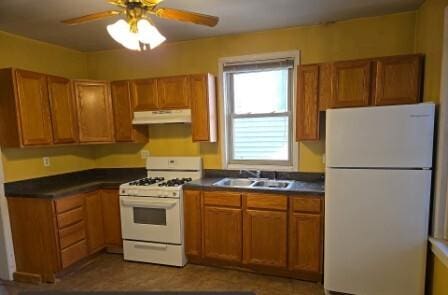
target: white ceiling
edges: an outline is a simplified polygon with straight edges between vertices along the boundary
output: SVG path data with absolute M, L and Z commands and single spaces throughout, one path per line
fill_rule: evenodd
M 160 6 L 182 9 L 213 15 L 220 17 L 220 23 L 214 28 L 210 28 L 196 25 L 158 19 L 154 17 L 156 25 L 169 41 L 188 40 L 206 37 L 277 28 L 320 23 L 324 22 L 342 20 L 359 17 L 379 15 L 412 10 L 417 8 L 424 0 L 187 0 L 165 0 Z M 100 21 L 74 26 L 63 25 L 59 22 L 65 19 L 115 8 L 103 0 L 0 0 L 0 30 L 83 51 L 92 51 L 120 48 L 108 35 L 105 28 L 107 24 L 114 22 L 115 17 Z

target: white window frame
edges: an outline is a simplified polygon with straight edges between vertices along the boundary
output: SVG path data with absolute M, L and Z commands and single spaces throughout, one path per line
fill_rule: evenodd
M 218 62 L 219 70 L 219 79 L 218 83 L 220 91 L 219 95 L 220 103 L 220 110 L 219 115 L 221 130 L 220 129 L 221 143 L 222 168 L 226 169 L 231 169 L 238 170 L 242 169 L 265 170 L 288 171 L 298 171 L 299 155 L 299 146 L 294 137 L 296 133 L 296 93 L 297 67 L 300 63 L 300 51 L 296 50 L 294 51 L 290 51 L 270 53 L 249 55 L 230 57 L 220 58 Z M 292 116 L 292 130 L 290 139 L 292 143 L 292 157 L 290 165 L 268 165 L 261 162 L 256 164 L 242 163 L 230 163 L 230 159 L 228 152 L 229 137 L 230 133 L 228 129 L 228 119 L 227 112 L 230 102 L 228 102 L 226 93 L 227 89 L 227 85 L 225 85 L 224 69 L 224 65 L 230 63 L 247 63 L 265 60 L 288 59 L 294 59 L 294 66 L 291 83 L 292 101 L 290 105 Z

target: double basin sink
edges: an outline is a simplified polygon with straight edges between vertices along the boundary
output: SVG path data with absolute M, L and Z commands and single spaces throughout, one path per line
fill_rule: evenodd
M 229 178 L 224 178 L 214 183 L 213 186 L 224 187 L 244 188 L 265 189 L 281 189 L 288 190 L 294 185 L 294 181 L 284 180 L 273 180 L 265 179 Z

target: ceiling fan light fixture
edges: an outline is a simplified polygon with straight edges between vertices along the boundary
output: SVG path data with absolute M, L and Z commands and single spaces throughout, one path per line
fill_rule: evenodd
M 137 23 L 138 32 L 137 33 L 139 37 L 140 42 L 147 44 L 149 44 L 150 48 L 153 49 L 155 48 L 164 42 L 165 42 L 166 38 L 166 37 L 161 34 L 155 26 L 150 23 L 147 19 L 140 19 Z
M 130 26 L 125 20 L 121 19 L 113 24 L 107 26 L 107 30 L 109 34 L 114 40 L 122 45 L 128 49 L 140 51 L 140 47 L 138 35 L 130 31 Z

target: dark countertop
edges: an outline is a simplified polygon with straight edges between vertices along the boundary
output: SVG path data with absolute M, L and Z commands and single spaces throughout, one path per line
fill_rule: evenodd
M 146 172 L 145 168 L 99 168 L 94 169 L 45 177 L 38 178 L 14 182 L 5 183 L 5 195 L 8 197 L 29 197 L 54 199 L 70 195 L 94 191 L 98 189 L 118 189 L 119 185 L 127 182 L 141 178 L 146 177 Z
M 240 174 L 235 171 L 215 170 L 207 170 L 205 173 L 203 178 L 183 185 L 183 189 L 219 190 L 224 191 L 259 192 L 262 193 L 271 193 L 291 195 L 300 194 L 324 196 L 325 193 L 324 188 L 324 176 L 320 173 L 307 173 L 291 172 L 277 173 L 276 178 L 279 180 L 295 180 L 294 184 L 290 189 L 254 188 L 227 187 L 213 186 L 214 183 L 226 177 L 242 178 L 246 178 L 250 175 L 244 174 Z M 273 175 L 269 172 L 264 172 L 260 177 L 273 179 Z

